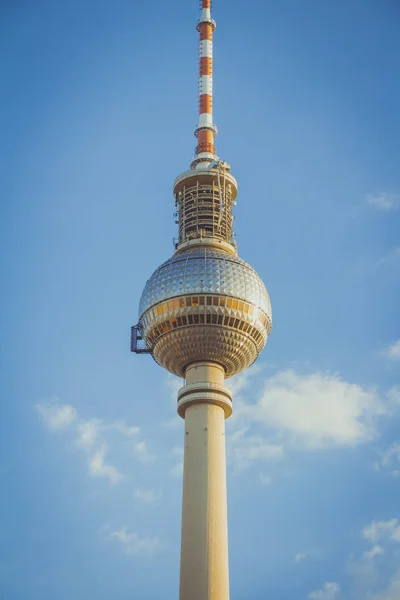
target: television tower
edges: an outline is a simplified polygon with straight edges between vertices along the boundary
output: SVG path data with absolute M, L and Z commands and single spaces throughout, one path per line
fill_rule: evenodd
M 199 118 L 195 132 L 197 147 L 190 168 L 176 178 L 173 187 L 179 233 L 173 256 L 157 269 L 146 283 L 140 302 L 138 325 L 132 327 L 131 351 L 138 353 L 151 353 L 156 362 L 170 372 L 184 379 L 184 384 L 178 392 L 177 412 L 185 420 L 180 582 L 180 600 L 229 600 L 225 433 L 225 419 L 232 414 L 232 394 L 223 381 L 250 366 L 263 349 L 272 328 L 271 304 L 265 285 L 252 267 L 238 257 L 232 231 L 232 210 L 237 194 L 237 182 L 230 172 L 230 166 L 216 155 L 214 140 L 217 134 L 212 115 L 213 96 L 212 89 L 212 43 L 216 25 L 211 16 L 211 0 L 200 0 L 201 16 L 197 23 L 199 35 Z

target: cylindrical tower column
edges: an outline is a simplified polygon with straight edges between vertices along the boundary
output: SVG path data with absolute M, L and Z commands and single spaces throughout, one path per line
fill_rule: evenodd
M 229 600 L 228 536 L 227 520 L 226 467 L 225 436 L 225 418 L 232 413 L 231 391 L 224 387 L 224 369 L 215 363 L 203 362 L 189 366 L 186 372 L 186 384 L 178 393 L 178 412 L 185 420 L 182 524 L 180 587 L 180 600 Z

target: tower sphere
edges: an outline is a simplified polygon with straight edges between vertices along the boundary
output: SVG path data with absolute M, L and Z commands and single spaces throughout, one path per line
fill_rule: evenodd
M 155 360 L 173 374 L 183 377 L 189 364 L 201 361 L 212 361 L 223 366 L 226 378 L 238 373 L 253 363 L 265 345 L 272 326 L 271 303 L 265 285 L 253 268 L 237 256 L 212 246 L 196 246 L 176 253 L 156 270 L 147 282 L 140 301 L 139 316 L 139 329 Z

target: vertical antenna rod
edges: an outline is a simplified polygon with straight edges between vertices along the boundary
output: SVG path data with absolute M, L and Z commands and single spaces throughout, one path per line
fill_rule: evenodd
M 201 9 L 201 16 L 197 24 L 197 29 L 199 32 L 199 121 L 195 131 L 195 135 L 198 139 L 195 156 L 192 167 L 204 162 L 210 163 L 217 158 L 215 152 L 214 139 L 217 134 L 217 129 L 213 122 L 212 112 L 213 98 L 213 85 L 212 76 L 213 72 L 212 55 L 213 33 L 216 28 L 216 23 L 211 17 L 211 0 L 200 0 Z

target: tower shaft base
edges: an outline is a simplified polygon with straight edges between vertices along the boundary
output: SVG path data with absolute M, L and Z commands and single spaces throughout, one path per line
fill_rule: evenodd
M 208 363 L 199 363 L 188 368 L 186 375 L 186 386 L 179 391 L 180 403 L 184 402 L 185 433 L 184 438 L 184 464 L 180 587 L 180 600 L 229 600 L 228 535 L 227 526 L 226 464 L 225 441 L 225 417 L 231 413 L 226 409 L 229 393 L 223 386 L 224 374 L 222 367 Z M 212 389 L 211 396 L 207 402 L 207 389 Z M 178 411 L 182 415 L 182 407 Z M 216 396 L 221 395 L 220 400 Z

